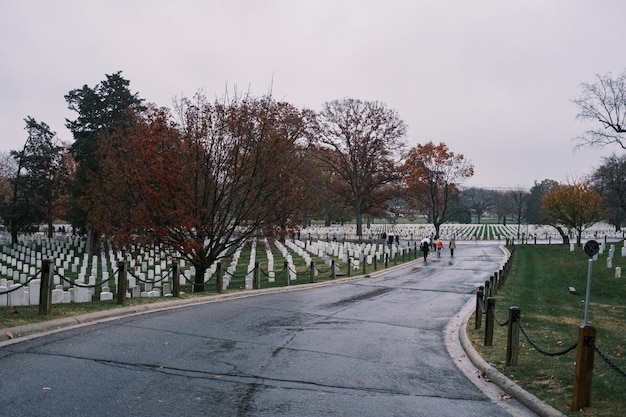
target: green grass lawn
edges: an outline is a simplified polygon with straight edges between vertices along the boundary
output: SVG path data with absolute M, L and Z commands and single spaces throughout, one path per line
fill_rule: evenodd
M 589 258 L 580 247 L 571 253 L 568 247 L 561 245 L 517 245 L 511 268 L 505 284 L 496 295 L 496 315 L 501 323 L 507 320 L 509 307 L 514 306 L 521 308 L 521 323 L 531 339 L 542 350 L 553 353 L 562 352 L 577 342 L 578 331 L 584 320 L 584 306 Z M 468 334 L 475 347 L 486 360 L 525 389 L 562 412 L 571 416 L 626 416 L 626 376 L 613 369 L 596 353 L 594 362 L 591 406 L 579 412 L 571 412 L 576 354 L 576 350 L 560 356 L 541 355 L 520 332 L 520 353 L 517 366 L 505 366 L 507 329 L 496 324 L 493 346 L 484 346 L 484 319 L 482 329 L 474 330 L 474 320 L 468 322 Z M 626 361 L 623 356 L 623 350 L 626 345 L 626 278 L 615 278 L 615 266 L 626 267 L 626 258 L 621 258 L 621 244 L 617 244 L 612 268 L 607 268 L 606 261 L 608 250 L 593 263 L 588 322 L 597 329 L 595 345 L 622 371 L 626 370 Z M 577 289 L 574 295 L 568 291 L 569 286 Z

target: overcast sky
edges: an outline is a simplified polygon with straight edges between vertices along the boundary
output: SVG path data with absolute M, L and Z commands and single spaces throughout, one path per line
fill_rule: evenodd
M 0 152 L 21 149 L 26 141 L 24 117 L 30 116 L 49 125 L 65 141 L 73 140 L 64 123 L 77 115 L 68 109 L 63 95 L 86 84 L 93 87 L 114 72 L 122 71 L 131 88 L 147 101 L 171 108 L 173 97 L 190 96 L 202 89 L 209 97 L 222 97 L 227 88 L 262 96 L 271 89 L 274 98 L 318 111 L 324 102 L 348 97 L 382 102 L 396 110 L 408 126 L 408 146 L 429 142 L 445 142 L 452 151 L 472 160 L 476 174 L 465 185 L 482 187 L 527 188 L 546 178 L 564 182 L 589 174 L 616 148 L 574 150 L 576 138 L 590 126 L 576 119 L 577 107 L 570 101 L 580 95 L 580 82 L 593 82 L 596 74 L 619 73 L 626 69 L 626 1 L 620 0 L 376 0 L 176 0 L 0 0 Z

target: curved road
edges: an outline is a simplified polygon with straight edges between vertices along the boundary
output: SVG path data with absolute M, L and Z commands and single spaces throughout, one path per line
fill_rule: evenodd
M 446 350 L 444 341 L 446 325 L 474 295 L 475 287 L 500 267 L 505 257 L 499 245 L 460 244 L 453 259 L 446 250 L 442 258 L 430 257 L 426 263 L 420 261 L 368 277 L 305 288 L 212 302 L 123 317 L 14 342 L 0 347 L 0 415 L 5 416 L 286 416 L 455 416 L 512 416 L 476 387 L 457 367 Z

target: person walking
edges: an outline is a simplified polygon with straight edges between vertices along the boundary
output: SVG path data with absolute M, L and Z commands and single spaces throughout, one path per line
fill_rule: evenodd
M 449 242 L 449 246 L 451 257 L 455 256 L 454 255 L 454 251 L 456 247 L 456 244 L 454 239 L 453 239 Z
M 425 263 L 427 261 L 427 257 L 429 252 L 430 244 L 428 239 L 424 239 L 421 243 L 421 249 L 423 253 L 423 258 Z
M 441 256 L 442 249 L 444 248 L 444 244 L 442 240 L 438 239 L 437 240 L 435 244 L 436 246 L 436 253 L 438 258 L 442 257 Z

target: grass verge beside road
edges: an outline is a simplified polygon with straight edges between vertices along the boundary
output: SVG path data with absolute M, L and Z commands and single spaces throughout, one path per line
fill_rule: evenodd
M 583 323 L 588 265 L 588 257 L 581 247 L 570 253 L 569 246 L 557 245 L 517 245 L 506 284 L 496 294 L 496 315 L 501 323 L 508 319 L 508 310 L 512 305 L 521 308 L 521 323 L 528 336 L 541 350 L 551 353 L 561 353 L 577 342 L 578 330 Z M 571 411 L 576 353 L 575 349 L 568 353 L 554 356 L 539 353 L 520 332 L 520 352 L 517 366 L 505 366 L 507 328 L 495 324 L 493 346 L 484 346 L 484 319 L 482 329 L 475 330 L 473 318 L 468 324 L 468 336 L 481 356 L 505 375 L 538 398 L 569 416 L 596 416 L 605 417 L 626 415 L 626 377 L 619 371 L 614 369 L 596 352 L 594 362 L 591 406 L 577 412 Z M 615 278 L 615 267 L 626 267 L 626 258 L 621 257 L 621 244 L 617 245 L 611 268 L 607 267 L 607 250 L 592 265 L 592 279 L 588 317 L 588 322 L 596 328 L 597 332 L 595 344 L 620 371 L 626 370 L 626 361 L 623 356 L 623 350 L 626 345 L 626 278 Z M 575 288 L 576 293 L 569 293 L 569 287 Z

